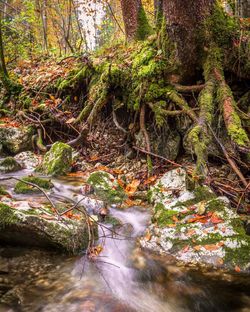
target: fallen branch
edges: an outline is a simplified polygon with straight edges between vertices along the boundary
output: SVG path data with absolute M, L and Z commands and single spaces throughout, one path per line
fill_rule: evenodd
M 47 199 L 50 203 L 56 213 L 59 218 L 60 216 L 60 215 L 53 202 L 49 197 L 47 194 L 42 188 L 35 184 L 30 182 L 25 181 L 25 180 L 14 177 L 10 176 L 12 177 L 9 177 L 1 178 L 0 181 L 5 181 L 10 180 L 12 179 L 23 183 L 38 189 L 39 191 L 43 193 L 43 194 Z

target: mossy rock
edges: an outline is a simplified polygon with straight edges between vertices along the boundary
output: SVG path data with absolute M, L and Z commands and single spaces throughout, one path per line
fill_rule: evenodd
M 6 128 L 0 127 L 0 145 L 2 145 L 2 149 L 3 151 L 8 153 L 15 154 L 20 153 L 20 152 L 32 149 L 32 137 L 34 133 L 34 129 L 31 127 L 4 127 Z
M 22 166 L 12 157 L 8 157 L 1 161 L 0 162 L 0 172 L 5 173 L 15 172 L 21 170 L 22 168 Z
M 88 228 L 86 220 L 83 218 L 80 220 L 73 220 L 66 218 L 60 220 L 55 216 L 48 214 L 45 219 L 45 212 L 37 211 L 34 214 L 34 209 L 17 209 L 3 203 L 0 203 L 0 243 L 11 245 L 24 246 L 32 246 L 49 249 L 54 249 L 71 254 L 76 254 L 83 250 L 87 247 L 89 238 L 88 235 Z
M 118 181 L 110 174 L 106 172 L 102 171 L 97 171 L 92 173 L 88 179 L 87 183 L 88 183 L 93 187 L 95 192 L 100 198 L 101 199 L 109 204 L 116 203 L 121 203 L 126 197 L 126 195 L 123 189 L 118 183 Z
M 166 173 L 149 192 L 149 196 L 154 206 L 154 213 L 152 219 L 152 223 L 149 229 L 152 235 L 150 241 L 143 239 L 141 241 L 142 246 L 161 253 L 169 253 L 185 264 L 194 264 L 217 267 L 233 270 L 235 266 L 239 266 L 242 271 L 250 272 L 250 260 L 249 256 L 250 246 L 250 237 L 245 231 L 242 220 L 230 206 L 229 201 L 226 197 L 217 197 L 209 187 L 204 185 L 197 187 L 191 192 L 187 190 L 185 181 L 186 172 L 182 169 L 176 169 Z
M 31 176 L 32 177 L 28 177 L 22 178 L 23 181 L 34 184 L 41 188 L 45 190 L 48 190 L 54 187 L 50 180 L 42 178 Z M 39 189 L 33 186 L 28 184 L 21 181 L 17 182 L 14 189 L 15 193 L 19 194 L 23 194 L 34 193 L 39 192 Z
M 64 143 L 60 142 L 57 142 L 52 145 L 51 150 L 46 153 L 44 157 L 43 162 L 36 170 L 44 173 L 48 175 L 57 176 L 65 175 L 69 172 L 70 172 L 73 160 L 73 155 L 72 157 L 73 150 L 70 146 Z

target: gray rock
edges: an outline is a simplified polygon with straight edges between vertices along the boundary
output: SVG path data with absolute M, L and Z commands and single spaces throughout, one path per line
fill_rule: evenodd
M 34 246 L 43 248 L 56 249 L 72 254 L 75 254 L 87 247 L 89 238 L 88 237 L 87 223 L 83 215 L 80 220 L 74 220 L 64 217 L 59 220 L 57 216 L 52 211 L 48 206 L 41 206 L 40 209 L 32 209 L 28 201 L 9 202 L 8 198 L 8 205 L 0 202 L 0 242 L 12 245 L 25 246 Z
M 38 166 L 41 159 L 42 158 L 30 151 L 26 151 L 18 154 L 14 157 L 24 168 L 29 169 L 33 169 L 37 167 Z
M 249 254 L 250 246 L 250 237 L 245 234 L 243 224 L 239 216 L 230 207 L 228 199 L 224 197 L 217 197 L 209 187 L 205 186 L 196 187 L 192 192 L 188 191 L 186 187 L 186 172 L 182 169 L 176 169 L 166 173 L 149 191 L 149 196 L 151 201 L 154 205 L 154 214 L 152 219 L 152 223 L 149 227 L 149 235 L 141 240 L 141 245 L 145 248 L 150 249 L 154 251 L 173 255 L 178 260 L 185 264 L 192 265 L 196 264 L 208 266 L 212 266 L 216 268 L 221 267 L 232 270 L 237 266 L 243 271 L 248 271 L 250 262 Z
M 13 154 L 15 154 L 19 153 L 23 151 L 32 149 L 32 141 L 33 129 L 30 127 L 22 127 L 16 128 L 18 127 L 0 127 L 0 144 L 2 147 L 2 151 Z

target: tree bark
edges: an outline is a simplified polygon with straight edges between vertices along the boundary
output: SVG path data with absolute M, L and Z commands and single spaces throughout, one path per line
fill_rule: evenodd
M 144 10 L 142 4 L 141 0 L 121 0 L 121 5 L 124 23 L 125 29 L 126 37 L 128 41 L 133 40 L 139 39 L 140 40 L 144 40 L 150 32 L 150 27 Z
M 163 0 L 163 14 L 166 20 L 166 30 L 170 38 L 176 45 L 177 58 L 181 65 L 181 69 L 184 80 L 187 80 L 187 77 L 192 78 L 195 76 L 196 71 L 200 66 L 200 58 L 203 48 L 200 44 L 200 40 L 198 40 L 199 32 L 202 29 L 204 20 L 210 13 L 215 0 L 198 0 L 194 1 L 184 0 Z

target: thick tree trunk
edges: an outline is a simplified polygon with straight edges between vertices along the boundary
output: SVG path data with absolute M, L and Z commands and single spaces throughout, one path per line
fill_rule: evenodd
M 166 19 L 167 31 L 170 38 L 176 45 L 176 50 L 178 59 L 181 65 L 182 75 L 184 79 L 188 76 L 189 78 L 194 77 L 196 71 L 200 66 L 200 58 L 203 48 L 198 39 L 199 33 L 203 25 L 204 19 L 210 14 L 214 1 L 215 0 L 198 0 L 194 1 L 186 0 L 163 0 L 163 14 Z
M 150 32 L 150 27 L 144 10 L 142 4 L 141 0 L 121 0 L 121 4 L 124 23 L 126 36 L 127 40 L 143 40 L 147 37 Z

